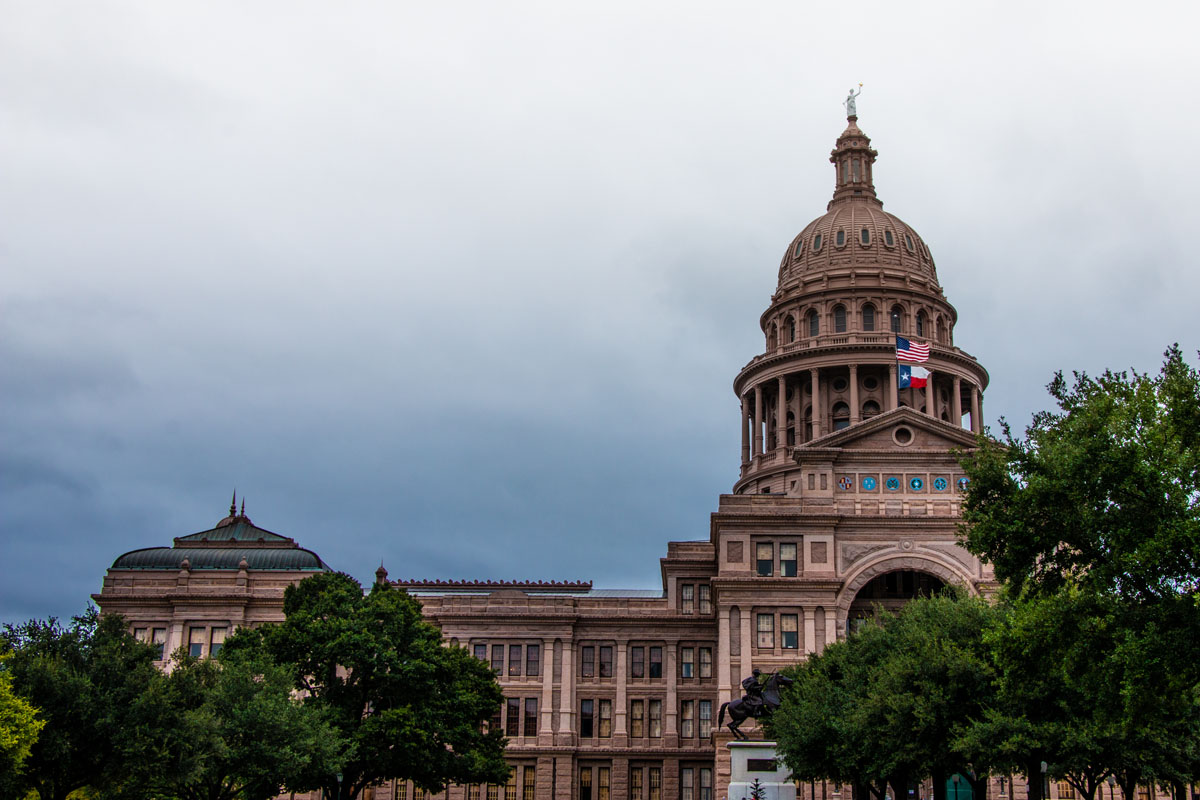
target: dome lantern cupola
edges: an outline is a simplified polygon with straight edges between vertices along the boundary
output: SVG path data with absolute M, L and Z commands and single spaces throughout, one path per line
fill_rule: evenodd
M 847 118 L 848 126 L 839 137 L 829 159 L 835 166 L 835 191 L 828 207 L 832 208 L 834 204 L 850 200 L 866 200 L 882 206 L 876 195 L 873 183 L 873 164 L 878 154 L 870 145 L 870 138 L 857 127 L 857 116 L 852 115 Z

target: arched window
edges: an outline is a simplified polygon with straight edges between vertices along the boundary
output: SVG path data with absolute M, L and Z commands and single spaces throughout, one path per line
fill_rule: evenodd
M 860 235 L 861 243 L 864 245 L 870 245 L 870 234 L 869 229 L 865 227 L 861 229 Z
M 916 318 L 916 335 L 922 337 L 926 335 L 925 331 L 926 329 L 926 316 L 924 311 L 919 311 Z
M 885 244 L 889 247 L 894 246 L 894 238 L 891 230 L 885 230 Z
M 822 235 L 819 233 L 815 235 L 813 245 L 813 251 L 817 252 L 821 249 L 822 239 Z
M 804 243 L 803 238 L 797 242 L 794 250 L 794 254 L 797 258 L 803 255 Z
M 787 414 L 787 427 L 786 442 L 788 446 L 793 446 L 797 445 L 796 436 L 795 416 L 793 412 L 789 411 Z
M 864 331 L 875 331 L 875 310 L 874 306 L 870 304 L 865 304 L 862 309 L 862 327 Z
M 767 344 L 767 349 L 769 352 L 777 349 L 778 340 L 777 333 L 777 327 L 773 322 L 768 329 Z
M 846 310 L 844 306 L 839 305 L 834 308 L 834 333 L 842 333 L 846 332 Z
M 806 406 L 804 413 L 804 437 L 805 441 L 810 441 L 812 438 L 813 429 L 812 424 L 812 406 Z
M 843 402 L 838 402 L 832 407 L 833 426 L 833 430 L 840 430 L 849 427 L 850 423 L 850 418 L 849 406 Z
M 819 334 L 819 316 L 815 310 L 810 310 L 807 315 L 807 320 L 808 336 L 815 337 Z
M 786 339 L 784 343 L 791 343 L 796 341 L 797 333 L 797 328 L 795 318 L 789 314 L 786 318 L 784 327 Z
M 864 418 L 872 417 L 878 415 L 880 412 L 880 407 L 878 403 L 869 399 L 862 405 L 862 414 Z
M 941 316 L 936 317 L 935 332 L 935 337 L 938 342 L 945 343 L 944 336 L 945 330 Z
M 892 307 L 890 314 L 890 321 L 891 331 L 895 333 L 902 333 L 903 325 L 902 327 L 903 310 L 898 304 Z
M 844 246 L 845 242 L 845 230 L 839 230 L 836 235 L 835 242 L 836 246 L 840 247 Z

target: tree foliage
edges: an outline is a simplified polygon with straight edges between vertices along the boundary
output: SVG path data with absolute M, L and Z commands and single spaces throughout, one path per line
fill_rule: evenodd
M 485 723 L 503 703 L 503 695 L 490 668 L 458 646 L 444 646 L 438 629 L 422 618 L 418 602 L 407 594 L 386 584 L 376 584 L 365 596 L 356 580 L 343 574 L 321 573 L 287 589 L 284 599 L 285 622 L 252 632 L 239 631 L 225 647 L 230 654 L 261 643 L 276 661 L 290 670 L 295 687 L 305 693 L 305 704 L 320 709 L 339 737 L 348 756 L 341 768 L 341 783 L 333 773 L 312 777 L 305 788 L 320 789 L 330 798 L 350 798 L 372 783 L 391 778 L 411 780 L 430 791 L 439 790 L 448 783 L 504 782 L 510 770 L 503 757 L 505 741 L 500 731 L 483 732 Z
M 4 791 L 10 778 L 14 777 L 30 752 L 45 722 L 38 717 L 37 709 L 13 691 L 12 678 L 5 665 L 11 654 L 0 654 L 0 792 Z

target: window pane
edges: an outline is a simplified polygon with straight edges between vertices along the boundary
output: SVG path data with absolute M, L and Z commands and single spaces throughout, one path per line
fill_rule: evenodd
M 662 646 L 650 647 L 650 665 L 649 678 L 662 678 Z
M 155 660 L 163 660 L 166 641 L 166 636 L 167 632 L 165 628 L 153 628 L 151 634 L 151 643 L 155 649 Z
M 649 800 L 661 800 L 661 796 L 662 776 L 661 767 L 651 767 L 646 771 L 648 772 L 649 792 Z
M 694 800 L 694 776 L 692 768 L 683 768 L 680 772 L 681 800 Z
M 681 678 L 690 678 L 694 677 L 694 648 L 690 647 L 681 648 Z
M 630 710 L 630 737 L 641 737 L 645 735 L 644 730 L 644 700 L 632 700 Z
M 703 679 L 712 677 L 712 647 L 703 647 L 699 649 L 699 659 L 700 663 L 699 670 L 699 677 Z
M 189 629 L 189 638 L 188 653 L 190 657 L 197 658 L 201 657 L 204 653 L 204 645 L 206 637 L 206 632 L 205 628 L 193 627 Z
M 583 738 L 591 738 L 593 735 L 593 700 L 587 699 L 581 700 L 580 709 L 580 736 Z
M 699 733 L 700 737 L 706 739 L 710 737 L 712 732 L 712 700 L 699 700 Z
M 707 584 L 702 584 L 698 586 L 699 614 L 708 614 L 712 613 L 711 595 L 711 586 Z
M 599 702 L 599 737 L 604 738 L 610 738 L 612 734 L 612 701 L 608 699 L 601 699 Z
M 540 649 L 540 645 L 528 645 L 526 648 L 526 676 L 536 676 L 540 675 L 540 660 L 541 656 Z
M 227 627 L 214 627 L 211 632 L 209 653 L 211 657 L 216 658 L 222 650 L 227 633 Z
M 595 646 L 582 646 L 581 671 L 583 677 L 594 677 L 595 673 Z
M 779 547 L 780 549 L 780 575 L 786 577 L 795 577 L 797 574 L 797 545 L 794 543 L 781 543 Z
M 645 648 L 642 646 L 635 646 L 631 648 L 631 676 L 635 678 L 643 678 L 645 675 Z
M 841 333 L 846 331 L 846 312 L 844 307 L 838 306 L 834 311 L 834 318 L 835 332 Z
M 781 644 L 784 649 L 798 649 L 798 615 L 791 615 L 785 614 L 780 616 L 781 630 Z
M 522 800 L 535 800 L 536 784 L 536 768 L 533 766 L 524 766 L 523 771 L 523 779 Z
M 681 611 L 685 614 L 690 614 L 694 613 L 694 584 L 682 584 L 680 588 L 681 590 Z
M 504 645 L 493 645 L 491 649 L 491 668 L 496 674 L 500 674 L 503 670 L 504 654 Z
M 537 698 L 525 698 L 524 735 L 528 737 L 537 735 L 537 716 L 538 702 Z
M 599 673 L 600 677 L 612 677 L 613 673 L 613 647 L 609 646 L 602 646 L 599 648 L 600 662 L 600 669 Z
M 593 800 L 592 793 L 592 772 L 590 767 L 580 767 L 580 774 L 579 787 L 580 791 L 579 794 L 580 800 Z
M 610 800 L 609 789 L 610 791 L 610 768 L 606 767 L 597 767 L 597 785 L 598 793 L 597 800 Z
M 773 614 L 757 614 L 758 647 L 762 649 L 774 648 L 773 626 L 774 620 Z
M 630 774 L 630 790 L 631 800 L 644 800 L 643 789 L 643 777 L 644 773 L 642 769 L 636 767 L 631 769 Z
M 684 738 L 692 738 L 694 735 L 694 701 L 690 700 L 685 700 L 681 702 L 680 736 Z
M 875 321 L 874 317 L 875 313 L 873 306 L 868 305 L 863 308 L 862 314 L 864 331 L 874 331 Z
M 520 699 L 516 698 L 508 698 L 506 702 L 506 709 L 505 732 L 506 736 L 515 737 L 519 735 L 520 731 Z
M 522 645 L 509 645 L 508 676 L 520 676 L 522 673 Z
M 650 729 L 649 733 L 650 737 L 657 738 L 662 736 L 662 700 L 649 700 Z
M 473 647 L 473 655 L 478 659 L 485 662 L 488 660 L 487 651 L 487 646 L 484 644 L 475 644 Z
M 756 546 L 756 560 L 757 574 L 760 576 L 769 576 L 773 574 L 773 568 L 774 552 L 772 543 L 758 543 Z

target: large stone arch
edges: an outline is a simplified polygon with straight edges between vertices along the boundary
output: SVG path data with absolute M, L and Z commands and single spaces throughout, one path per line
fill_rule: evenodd
M 979 596 L 979 591 L 971 574 L 961 565 L 927 551 L 920 553 L 896 553 L 888 554 L 859 565 L 849 574 L 837 596 L 836 606 L 838 638 L 844 636 L 851 606 L 856 596 L 872 579 L 887 573 L 900 570 L 909 570 L 933 575 L 945 583 L 963 586 L 973 596 Z

